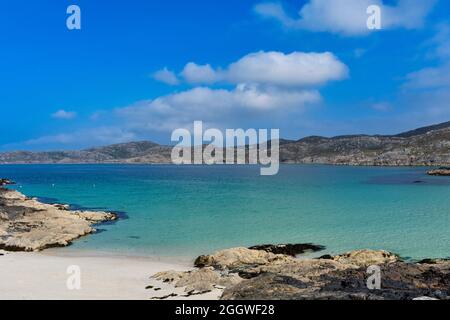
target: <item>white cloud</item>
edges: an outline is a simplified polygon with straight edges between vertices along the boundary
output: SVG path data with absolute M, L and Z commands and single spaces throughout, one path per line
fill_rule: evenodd
M 348 74 L 348 68 L 331 53 L 312 53 L 294 52 L 290 54 L 286 54 L 279 52 L 258 52 L 246 56 L 229 66 L 226 77 L 231 83 L 257 83 L 270 85 L 299 87 L 320 85 L 333 80 L 340 80 L 346 78 Z
M 319 53 L 312 53 L 294 52 L 290 54 L 285 54 L 281 52 L 267 52 L 259 51 L 245 56 L 236 62 L 232 63 L 224 70 L 219 69 L 215 70 L 209 65 L 203 66 L 199 66 L 193 63 L 186 64 L 183 74 L 187 81 L 193 83 L 203 83 L 207 84 L 221 81 L 236 84 L 247 83 L 283 87 L 294 87 L 317 86 L 333 80 L 341 80 L 348 76 L 348 67 L 340 61 L 331 52 Z
M 179 84 L 179 80 L 175 74 L 176 73 L 174 73 L 166 68 L 163 69 L 156 72 L 152 75 L 155 80 L 171 85 L 177 85 Z
M 408 106 L 409 110 L 408 117 L 413 117 L 429 123 L 435 123 L 442 122 L 450 118 L 450 62 L 448 58 L 450 57 L 450 28 L 448 24 L 439 24 L 435 30 L 436 34 L 430 40 L 425 43 L 429 51 L 426 56 L 433 59 L 433 66 L 420 69 L 406 75 L 404 84 L 403 84 L 401 93 L 404 104 Z
M 162 96 L 152 100 L 138 102 L 130 106 L 116 109 L 112 112 L 95 112 L 90 119 L 103 124 L 101 128 L 93 127 L 74 132 L 64 133 L 42 137 L 25 142 L 26 146 L 51 145 L 74 145 L 107 144 L 164 135 L 177 128 L 190 128 L 195 120 L 202 120 L 206 126 L 221 128 L 243 128 L 256 127 L 263 124 L 267 127 L 278 127 L 275 122 L 281 125 L 286 122 L 298 121 L 293 118 L 299 116 L 310 107 L 318 105 L 323 101 L 318 88 L 330 81 L 344 79 L 348 74 L 348 67 L 331 53 L 308 53 L 296 52 L 289 54 L 278 52 L 259 52 L 250 54 L 231 64 L 225 69 L 214 69 L 209 65 L 187 64 L 182 73 L 183 78 L 190 82 L 210 84 L 216 82 L 226 85 L 221 88 L 216 84 L 214 88 L 205 86 L 197 86 L 191 89 Z M 90 126 L 96 126 L 93 121 Z
M 446 87 L 450 89 L 450 63 L 448 63 L 437 67 L 429 68 L 425 68 L 407 75 L 407 81 L 404 86 L 405 88 L 410 89 L 437 89 Z
M 430 94 L 434 91 L 438 92 L 440 97 L 442 89 L 450 91 L 450 62 L 448 58 L 450 57 L 450 25 L 446 23 L 440 23 L 435 29 L 436 34 L 432 38 L 425 42 L 425 44 L 428 49 L 427 57 L 432 59 L 435 64 L 435 66 L 423 68 L 419 70 L 407 74 L 403 86 L 404 91 L 422 90 L 429 91 L 428 94 Z
M 219 81 L 219 75 L 209 64 L 205 65 L 199 65 L 191 62 L 187 64 L 182 72 L 182 76 L 184 77 L 187 82 L 195 84 L 199 83 L 210 84 Z
M 377 102 L 379 103 L 375 103 L 371 106 L 372 108 L 373 109 L 377 111 L 384 112 L 389 111 L 392 107 L 390 103 L 388 102 Z
M 265 52 L 261 51 L 247 55 L 223 69 L 219 68 L 215 69 L 210 64 L 200 65 L 191 62 L 187 64 L 181 74 L 186 81 L 193 84 L 207 85 L 217 83 L 234 85 L 234 88 L 214 88 L 198 86 L 188 90 L 160 97 L 153 100 L 140 102 L 132 106 L 115 110 L 117 117 L 122 119 L 128 131 L 141 133 L 153 131 L 170 131 L 176 128 L 190 126 L 196 119 L 211 124 L 219 124 L 222 128 L 231 125 L 243 126 L 253 117 L 264 117 L 269 120 L 277 114 L 286 114 L 290 112 L 302 112 L 307 106 L 319 103 L 322 99 L 317 88 L 329 82 L 346 78 L 349 72 L 347 66 L 330 52 L 320 53 L 311 53 L 295 52 L 288 54 L 280 52 Z
M 436 35 L 425 44 L 433 48 L 429 54 L 429 57 L 434 58 L 445 60 L 450 58 L 450 25 L 447 23 L 440 23 L 436 28 Z
M 213 89 L 205 87 L 197 87 L 190 90 L 158 98 L 152 101 L 147 101 L 125 108 L 117 109 L 116 113 L 119 118 L 124 120 L 129 130 L 142 132 L 149 131 L 170 131 L 176 128 L 189 126 L 196 120 L 201 120 L 207 123 L 219 123 L 223 126 L 232 123 L 242 123 L 248 120 L 243 115 L 252 116 L 265 114 L 269 116 L 275 112 L 285 112 L 291 109 L 302 111 L 307 105 L 321 102 L 321 96 L 317 90 L 285 90 L 277 88 L 261 88 L 257 86 L 245 85 L 239 85 L 234 90 L 218 89 Z
M 256 13 L 263 17 L 268 18 L 272 18 L 277 20 L 281 22 L 284 26 L 289 27 L 297 27 L 298 21 L 290 16 L 286 13 L 284 8 L 281 3 L 266 2 L 255 5 L 254 9 Z
M 77 117 L 77 113 L 75 112 L 63 110 L 58 110 L 58 111 L 52 114 L 52 118 L 57 119 L 65 120 L 69 120 L 73 119 Z
M 356 49 L 355 49 L 353 53 L 354 53 L 354 57 L 356 58 L 360 58 L 364 56 L 367 52 L 369 50 L 362 48 L 358 48 Z
M 294 90 L 241 84 L 232 89 L 214 89 L 206 87 L 196 87 L 189 90 L 160 97 L 153 100 L 138 102 L 130 106 L 116 109 L 111 113 L 97 113 L 97 120 L 108 124 L 107 126 L 86 128 L 76 131 L 44 136 L 17 144 L 26 147 L 37 147 L 45 149 L 51 149 L 58 146 L 74 148 L 125 142 L 143 139 L 152 139 L 159 134 L 169 138 L 169 133 L 175 129 L 180 128 L 190 129 L 194 121 L 200 120 L 204 122 L 205 126 L 224 129 L 229 128 L 247 128 L 253 119 L 271 119 L 304 112 L 307 107 L 321 102 L 321 95 L 317 90 L 311 89 Z M 254 121 L 254 125 L 260 124 Z
M 134 134 L 120 128 L 114 127 L 105 127 L 91 128 L 79 130 L 74 132 L 70 132 L 44 136 L 28 140 L 22 143 L 24 146 L 41 146 L 66 145 L 71 146 L 75 145 L 90 146 L 101 144 L 118 143 L 130 141 L 135 138 Z
M 279 21 L 286 27 L 307 30 L 317 32 L 327 32 L 346 35 L 364 35 L 370 32 L 367 27 L 367 8 L 371 5 L 377 5 L 381 7 L 382 21 L 382 29 L 392 29 L 396 28 L 413 29 L 422 27 L 427 16 L 431 11 L 437 0 L 422 1 L 424 0 L 399 0 L 393 5 L 386 4 L 387 1 L 379 0 L 311 0 L 299 10 L 299 16 L 294 18 L 289 15 L 280 3 L 262 3 L 255 6 L 256 13 L 263 17 L 275 19 Z

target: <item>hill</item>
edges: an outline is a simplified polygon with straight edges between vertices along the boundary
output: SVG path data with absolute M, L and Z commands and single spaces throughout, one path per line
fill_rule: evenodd
M 391 136 L 383 135 L 352 135 L 333 137 L 310 136 L 297 141 L 285 140 L 280 140 L 280 162 L 285 163 L 305 163 L 345 165 L 430 166 L 450 166 L 450 121 L 439 124 L 421 128 Z M 24 163 L 28 164 L 47 163 L 51 164 L 58 163 L 146 163 L 150 164 L 171 163 L 171 147 L 158 144 L 148 141 L 118 144 L 78 151 L 29 152 L 25 151 L 9 152 L 0 153 L 0 164 L 7 164 Z

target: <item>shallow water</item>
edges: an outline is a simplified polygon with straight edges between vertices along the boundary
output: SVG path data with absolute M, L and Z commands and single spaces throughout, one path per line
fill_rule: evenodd
M 0 165 L 0 177 L 10 178 L 18 182 L 17 188 L 26 195 L 42 197 L 50 202 L 56 201 L 83 207 L 124 212 L 128 216 L 117 223 L 99 226 L 105 231 L 79 240 L 72 247 L 62 250 L 95 250 L 128 254 L 168 257 L 174 256 L 191 257 L 224 248 L 269 243 L 296 243 L 311 242 L 327 246 L 326 253 L 339 253 L 350 250 L 365 248 L 390 250 L 408 258 L 450 257 L 450 179 L 443 177 L 427 177 L 425 168 L 385 168 L 282 165 L 278 176 L 260 177 L 258 167 L 246 166 L 208 166 L 90 165 Z

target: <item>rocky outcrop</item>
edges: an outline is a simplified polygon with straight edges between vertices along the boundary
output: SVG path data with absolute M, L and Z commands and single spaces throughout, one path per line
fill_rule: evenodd
M 435 176 L 450 176 L 450 167 L 448 168 L 441 168 L 434 170 L 428 171 L 428 175 Z
M 45 204 L 40 202 L 35 199 L 30 199 L 17 191 L 0 188 L 0 249 L 11 251 L 38 251 L 53 247 L 67 246 L 73 241 L 78 238 L 92 233 L 96 231 L 93 225 L 106 221 L 117 220 L 117 215 L 105 212 L 75 211 L 69 211 L 66 206 Z
M 248 266 L 247 270 L 252 276 L 247 280 L 226 289 L 221 299 L 230 300 L 264 299 L 313 300 L 329 299 L 338 300 L 379 300 L 410 300 L 424 296 L 439 299 L 447 299 L 450 295 L 450 262 L 439 262 L 433 265 L 416 264 L 403 262 L 394 254 L 384 251 L 360 250 L 325 259 L 309 260 L 297 260 L 287 264 L 278 265 Z M 370 290 L 367 285 L 368 278 L 371 274 L 367 270 L 368 266 L 380 266 L 382 285 L 381 290 Z
M 254 278 L 242 282 L 234 286 L 227 288 L 223 294 L 222 299 L 227 300 L 245 300 L 249 299 L 266 300 L 276 299 L 285 300 L 411 300 L 424 296 L 436 299 L 448 299 L 450 295 L 450 265 L 446 264 L 436 267 L 396 262 L 397 263 L 379 265 L 381 272 L 381 290 L 370 290 L 367 285 L 368 273 L 365 267 L 355 268 L 337 263 L 338 268 L 334 268 L 332 265 L 316 264 L 312 270 L 304 272 L 273 272 L 263 273 Z
M 296 259 L 288 255 L 276 254 L 262 250 L 254 250 L 243 248 L 236 248 L 221 251 L 214 254 L 197 258 L 196 263 L 199 268 L 189 272 L 175 272 L 161 273 L 155 276 L 159 280 L 186 288 L 186 292 L 202 292 L 225 286 L 221 299 L 226 300 L 417 300 L 450 299 L 450 261 L 429 259 L 416 264 L 404 262 L 396 255 L 386 251 L 360 250 L 334 256 L 327 256 L 317 259 Z M 368 278 L 372 273 L 368 272 L 368 267 L 376 265 L 381 270 L 381 290 L 370 290 L 367 284 Z

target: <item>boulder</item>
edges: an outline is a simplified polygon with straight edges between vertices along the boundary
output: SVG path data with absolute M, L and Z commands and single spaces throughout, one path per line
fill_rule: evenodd
M 200 256 L 195 260 L 194 265 L 199 268 L 208 267 L 213 267 L 220 270 L 235 270 L 246 266 L 265 265 L 271 263 L 281 263 L 293 260 L 293 258 L 283 255 L 279 255 L 259 250 L 253 250 L 245 248 L 234 248 L 220 251 L 212 255 Z

